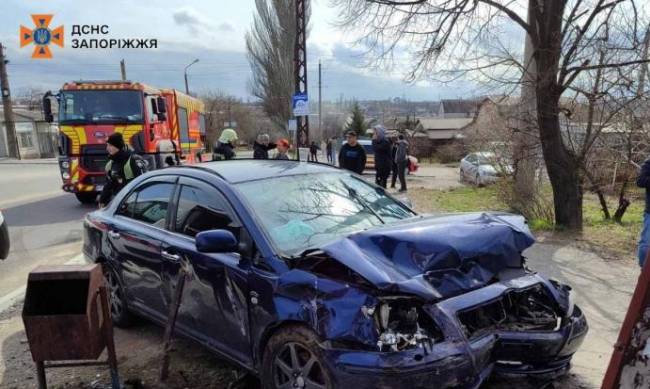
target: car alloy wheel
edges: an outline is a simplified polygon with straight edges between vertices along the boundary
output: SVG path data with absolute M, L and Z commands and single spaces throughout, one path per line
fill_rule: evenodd
M 124 293 L 121 285 L 114 271 L 106 268 L 105 273 L 106 283 L 108 287 L 110 302 L 112 322 L 119 327 L 127 327 L 130 323 L 130 315 L 127 309 L 124 297 Z
M 317 389 L 326 389 L 326 381 L 321 364 L 318 359 L 310 350 L 298 343 L 294 342 L 286 343 L 282 351 L 277 354 L 273 363 L 273 377 L 276 388 L 285 388 L 290 389 L 294 388 Z

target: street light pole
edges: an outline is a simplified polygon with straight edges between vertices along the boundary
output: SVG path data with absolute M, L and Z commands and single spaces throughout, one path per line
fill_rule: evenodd
M 184 71 L 184 75 L 185 85 L 186 94 L 190 95 L 188 83 L 188 78 L 187 71 L 189 67 L 198 62 L 199 62 L 199 59 L 196 59 L 193 61 L 185 67 Z

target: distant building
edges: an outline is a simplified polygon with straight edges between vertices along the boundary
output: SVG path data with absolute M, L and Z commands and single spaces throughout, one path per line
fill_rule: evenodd
M 45 121 L 40 111 L 32 111 L 19 107 L 15 107 L 13 111 L 14 115 L 16 134 L 21 158 L 46 158 L 56 156 L 57 134 L 57 126 Z M 6 157 L 9 155 L 7 145 L 7 135 L 3 110 L 0 105 L 0 157 Z
M 421 118 L 419 120 L 418 131 L 424 133 L 432 143 L 437 144 L 447 143 L 447 142 L 464 137 L 464 130 L 466 126 L 472 122 L 473 118 Z
M 441 100 L 439 107 L 438 116 L 441 118 L 449 119 L 456 118 L 473 118 L 478 112 L 481 100 L 471 99 L 467 100 L 463 99 L 450 99 L 448 100 Z

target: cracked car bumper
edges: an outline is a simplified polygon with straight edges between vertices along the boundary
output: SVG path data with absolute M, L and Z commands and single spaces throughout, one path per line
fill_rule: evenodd
M 547 333 L 502 333 L 497 348 L 494 353 L 495 363 L 494 373 L 501 376 L 536 376 L 542 378 L 548 378 L 564 374 L 569 370 L 571 358 L 581 345 L 588 331 L 588 325 L 585 317 L 580 308 L 576 306 L 573 315 L 569 317 L 558 331 Z
M 485 379 L 491 374 L 492 365 L 485 366 L 477 372 L 474 362 L 461 344 L 445 343 L 435 345 L 427 353 L 421 348 L 396 352 L 376 352 L 349 350 L 323 349 L 328 364 L 334 376 L 336 387 L 354 387 L 354 389 L 375 388 L 411 388 L 415 389 L 436 387 L 443 388 L 464 388 L 471 389 L 478 388 Z

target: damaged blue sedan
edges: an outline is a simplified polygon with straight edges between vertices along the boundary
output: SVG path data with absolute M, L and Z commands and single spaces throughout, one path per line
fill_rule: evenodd
M 133 313 L 164 325 L 179 274 L 187 274 L 176 330 L 259 377 L 265 388 L 478 388 L 491 374 L 550 377 L 566 372 L 588 329 L 585 317 L 573 300 L 571 288 L 527 269 L 522 252 L 535 242 L 524 220 L 519 216 L 492 213 L 436 216 L 419 215 L 380 188 L 351 173 L 323 165 L 290 161 L 230 161 L 169 168 L 142 175 L 127 186 L 106 208 L 89 214 L 85 220 L 84 251 L 87 261 L 103 263 L 111 291 L 113 319 L 117 325 L 127 326 Z

